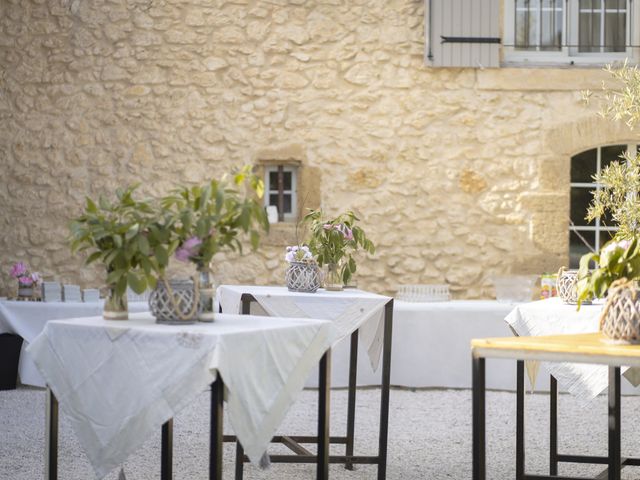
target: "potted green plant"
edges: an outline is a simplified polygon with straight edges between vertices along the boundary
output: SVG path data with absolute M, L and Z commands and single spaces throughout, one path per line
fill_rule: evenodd
M 614 240 L 609 242 L 597 253 L 586 254 L 581 259 L 577 285 L 578 295 L 578 306 L 587 299 L 594 298 L 606 298 L 605 306 L 600 317 L 600 329 L 606 336 L 618 340 L 627 340 L 636 341 L 640 340 L 640 290 L 637 283 L 640 278 L 640 243 L 636 237 L 632 239 Z M 595 269 L 590 269 L 591 263 L 598 265 Z
M 168 263 L 168 259 L 175 247 L 165 241 L 164 234 L 160 234 L 155 210 L 150 202 L 135 199 L 134 195 L 137 185 L 116 190 L 116 200 L 112 202 L 101 196 L 97 203 L 88 197 L 83 213 L 71 222 L 71 248 L 74 253 L 80 251 L 88 253 L 86 264 L 101 262 L 105 268 L 107 292 L 104 309 L 104 318 L 112 320 L 128 319 L 126 292 L 127 287 L 140 294 L 150 287 L 155 287 L 158 272 L 162 272 Z
M 313 210 L 305 216 L 303 221 L 308 224 L 311 237 L 309 242 L 309 247 L 320 266 L 327 265 L 327 270 L 325 274 L 325 290 L 342 290 L 344 285 L 348 284 L 357 267 L 353 254 L 360 248 L 371 254 L 375 253 L 375 245 L 367 238 L 363 229 L 355 224 L 359 219 L 352 211 L 348 211 L 332 219 L 324 219 L 322 210 Z
M 215 294 L 210 265 L 215 254 L 226 249 L 242 252 L 241 233 L 249 234 L 252 248 L 257 248 L 261 231 L 268 231 L 269 225 L 265 211 L 260 199 L 264 192 L 263 181 L 253 174 L 250 166 L 246 166 L 230 177 L 225 177 L 219 181 L 214 179 L 201 186 L 180 188 L 161 200 L 163 208 L 172 214 L 174 219 L 173 230 L 176 236 L 178 245 L 175 251 L 175 258 L 180 261 L 194 263 L 199 273 L 200 303 L 199 321 L 213 321 L 213 302 Z

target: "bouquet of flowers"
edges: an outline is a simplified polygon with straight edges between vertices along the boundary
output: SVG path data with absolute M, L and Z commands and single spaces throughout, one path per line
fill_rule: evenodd
M 308 246 L 304 245 L 300 246 L 290 246 L 286 247 L 285 260 L 289 263 L 295 262 L 308 263 L 316 263 L 315 259 Z
M 349 211 L 329 220 L 323 219 L 323 212 L 315 209 L 305 216 L 304 221 L 310 223 L 311 239 L 309 243 L 310 250 L 316 255 L 319 265 L 328 265 L 330 277 L 334 271 L 338 275 L 337 281 L 347 285 L 356 269 L 356 263 L 352 254 L 360 248 L 371 254 L 375 253 L 375 246 L 366 236 L 364 230 L 355 223 L 360 220 L 353 212 Z
M 37 286 L 41 279 L 39 273 L 35 272 L 30 272 L 28 265 L 21 261 L 14 264 L 10 271 L 10 276 L 18 280 L 19 287 L 30 287 Z

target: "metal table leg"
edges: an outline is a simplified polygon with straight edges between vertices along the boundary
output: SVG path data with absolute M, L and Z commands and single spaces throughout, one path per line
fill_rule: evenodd
M 550 374 L 550 430 L 549 471 L 551 476 L 558 476 L 558 436 L 557 413 L 558 393 L 557 380 Z
M 609 367 L 608 409 L 608 454 L 609 458 L 608 471 L 608 480 L 620 480 L 621 476 L 621 424 L 620 391 L 621 386 L 620 367 Z
M 331 350 L 328 350 L 323 356 L 320 362 L 319 369 L 319 391 L 318 414 L 318 433 L 317 456 L 317 480 L 328 480 L 329 476 L 328 465 L 329 467 L 330 413 L 330 386 L 331 364 Z
M 525 475 L 525 449 L 524 426 L 524 404 L 525 400 L 524 383 L 524 361 L 518 359 L 517 364 L 517 390 L 516 413 L 516 480 L 523 480 Z
M 46 454 L 45 463 L 45 478 L 48 480 L 57 480 L 58 476 L 58 427 L 59 421 L 58 402 L 55 396 L 51 390 L 47 387 L 48 396 L 46 404 L 46 410 L 45 417 L 46 427 L 45 450 Z
M 173 476 L 172 471 L 172 461 L 173 439 L 173 419 L 171 419 L 162 425 L 161 446 L 161 480 L 172 480 Z
M 223 454 L 222 448 L 223 444 L 223 395 L 224 385 L 222 379 L 218 373 L 216 380 L 211 385 L 211 408 L 210 431 L 210 452 L 209 475 L 209 480 L 222 480 Z
M 348 392 L 347 426 L 346 439 L 346 446 L 345 453 L 347 457 L 352 457 L 354 453 L 355 420 L 356 400 L 357 374 L 358 340 L 358 329 L 351 334 Z M 353 462 L 348 458 L 345 464 L 345 468 L 349 470 L 353 470 Z
M 473 396 L 472 405 L 473 413 L 473 480 L 486 480 L 486 467 L 485 444 L 486 439 L 485 428 L 485 358 L 475 357 L 472 358 L 472 374 Z
M 380 417 L 379 449 L 378 450 L 378 480 L 383 480 L 386 478 L 388 430 L 390 385 L 391 365 L 392 330 L 393 324 L 393 306 L 394 302 L 392 298 L 385 306 L 384 321 L 384 336 L 382 366 L 381 394 Z

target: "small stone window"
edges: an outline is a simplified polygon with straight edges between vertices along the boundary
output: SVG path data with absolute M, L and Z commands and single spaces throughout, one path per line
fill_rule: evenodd
M 266 167 L 264 180 L 265 188 L 264 202 L 268 212 L 275 210 L 276 215 L 271 215 L 270 220 L 273 224 L 276 216 L 278 222 L 296 222 L 298 215 L 298 178 L 296 166 L 279 164 Z

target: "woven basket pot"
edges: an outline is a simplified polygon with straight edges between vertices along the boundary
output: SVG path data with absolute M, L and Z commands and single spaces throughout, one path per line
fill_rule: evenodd
M 613 340 L 622 341 L 633 343 L 640 343 L 640 289 L 636 286 L 627 284 L 619 287 L 610 287 L 607 297 L 606 303 L 600 318 L 600 329 L 603 334 Z
M 296 292 L 305 292 L 312 293 L 317 291 L 320 286 L 322 281 L 320 268 L 315 264 L 310 264 L 302 262 L 291 262 L 285 273 L 285 279 L 288 290 Z
M 565 304 L 577 304 L 578 296 L 577 288 L 578 276 L 578 270 L 565 270 L 563 267 L 558 273 L 556 285 L 556 288 L 558 295 Z
M 151 293 L 149 299 L 149 305 L 152 315 L 156 318 L 156 322 L 162 324 L 188 324 L 195 323 L 197 320 L 199 301 L 199 296 L 193 282 L 189 280 L 159 280 L 156 287 Z

